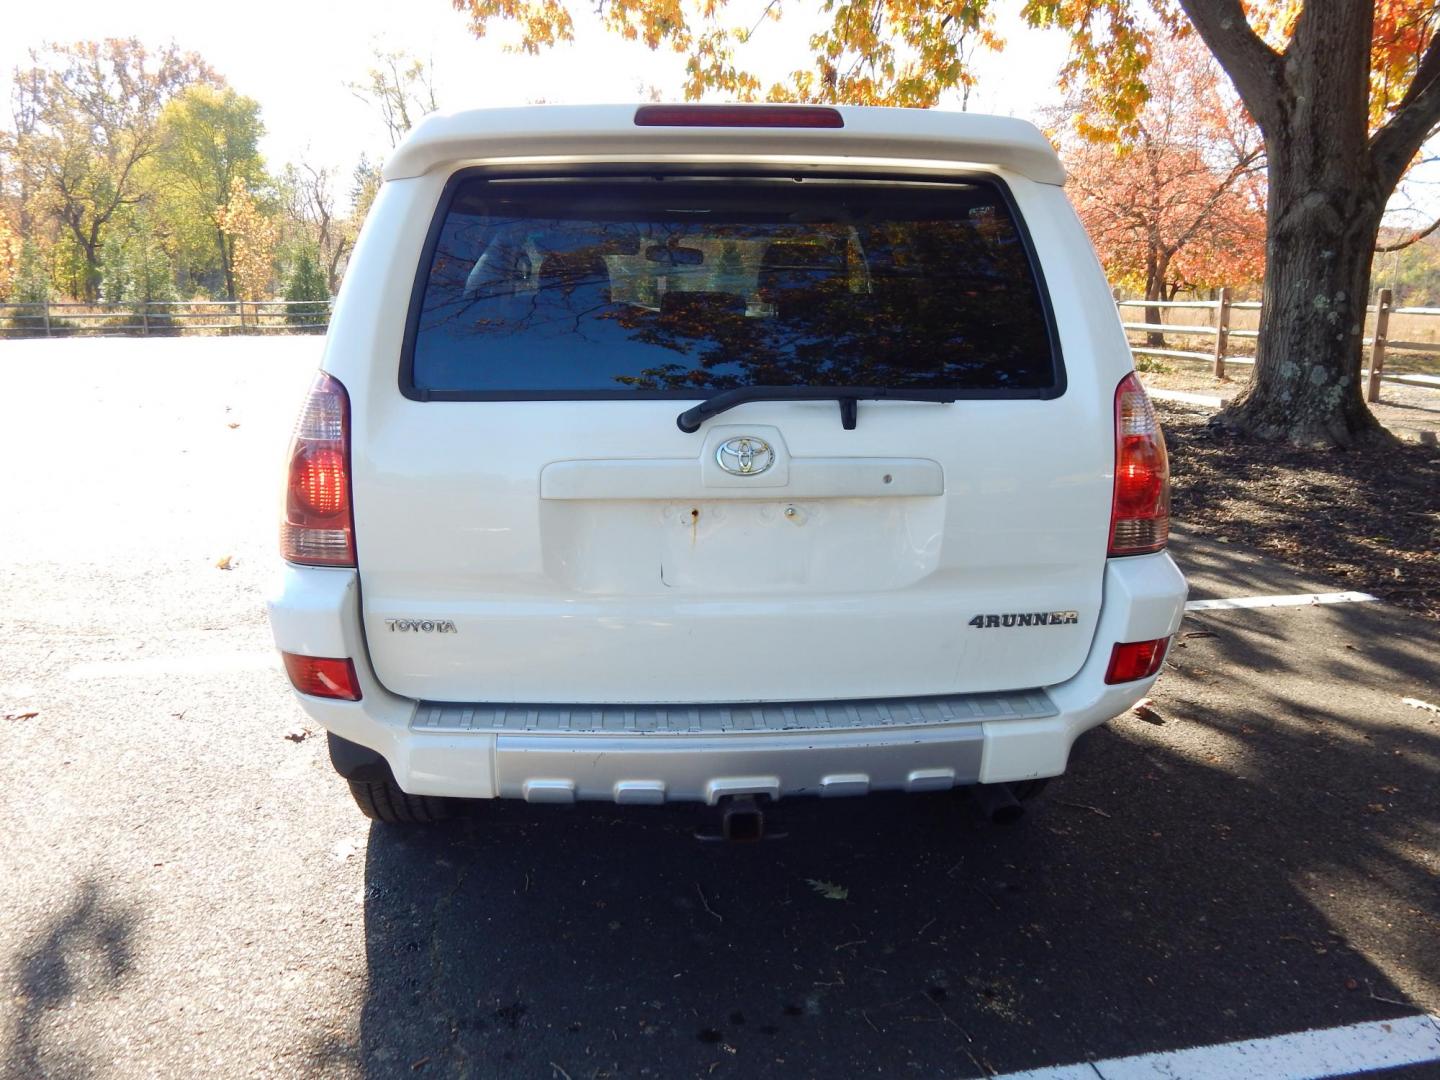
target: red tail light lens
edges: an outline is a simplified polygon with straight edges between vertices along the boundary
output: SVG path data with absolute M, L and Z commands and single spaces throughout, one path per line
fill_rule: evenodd
M 1163 662 L 1170 639 L 1166 638 L 1130 643 L 1118 643 L 1114 646 L 1105 678 L 1106 684 L 1116 684 L 1148 678 L 1158 672 Z
M 1162 431 L 1152 404 L 1137 376 L 1132 372 L 1120 382 L 1115 395 L 1116 461 L 1108 555 L 1117 556 L 1151 553 L 1162 550 L 1168 542 L 1170 492 L 1168 459 Z
M 355 566 L 349 471 L 349 405 L 345 389 L 335 378 L 320 372 L 312 386 L 297 423 L 289 455 L 285 516 L 281 533 L 281 552 L 286 560 L 306 565 Z
M 833 108 L 809 106 L 759 105 L 734 106 L 730 105 L 646 105 L 638 108 L 634 120 L 635 126 L 681 127 L 815 128 L 836 129 L 845 127 L 842 115 Z
M 287 674 L 296 690 L 307 695 L 351 701 L 359 701 L 362 696 L 353 662 L 350 658 L 321 658 L 288 653 L 282 653 Z

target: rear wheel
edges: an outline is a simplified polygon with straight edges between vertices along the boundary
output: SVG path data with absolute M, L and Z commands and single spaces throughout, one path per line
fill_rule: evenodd
M 396 824 L 429 824 L 449 818 L 454 813 L 452 800 L 430 796 L 417 796 L 406 793 L 392 780 L 368 781 L 370 780 L 347 780 L 356 803 L 361 811 L 372 820 Z

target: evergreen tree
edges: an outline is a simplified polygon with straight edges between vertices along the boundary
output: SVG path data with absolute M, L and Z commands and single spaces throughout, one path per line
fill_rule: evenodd
M 287 308 L 286 320 L 289 324 L 296 327 L 324 327 L 328 322 L 330 296 L 325 274 L 319 266 L 313 252 L 308 248 L 303 248 L 297 257 L 287 280 L 283 297 L 293 305 Z
M 108 234 L 102 248 L 100 294 L 105 304 L 128 306 L 134 315 L 143 315 L 149 331 L 170 327 L 172 323 L 170 309 L 162 307 L 156 311 L 151 305 L 172 303 L 176 298 L 172 261 L 147 214 L 139 210 Z

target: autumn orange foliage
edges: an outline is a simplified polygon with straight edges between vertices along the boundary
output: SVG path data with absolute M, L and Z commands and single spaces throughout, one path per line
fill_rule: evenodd
M 1263 153 L 1260 135 L 1202 43 L 1192 37 L 1157 38 L 1147 73 L 1149 99 L 1134 117 L 1134 134 L 1121 145 L 1100 139 L 1084 121 L 1095 108 L 1082 98 L 1064 128 L 1056 132 L 1070 176 L 1069 191 L 1111 279 L 1128 285 L 1148 299 L 1172 299 L 1181 290 L 1254 282 L 1263 276 L 1265 239 Z

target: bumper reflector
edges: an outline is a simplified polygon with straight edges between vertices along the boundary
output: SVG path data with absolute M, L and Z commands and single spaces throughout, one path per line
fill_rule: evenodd
M 1115 644 L 1105 678 L 1106 684 L 1116 684 L 1148 678 L 1158 672 L 1165 657 L 1170 638 L 1166 637 L 1147 641 Z
M 313 696 L 352 701 L 358 701 L 362 696 L 353 662 L 350 658 L 324 658 L 282 653 L 286 671 L 294 687 L 298 692 Z

